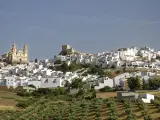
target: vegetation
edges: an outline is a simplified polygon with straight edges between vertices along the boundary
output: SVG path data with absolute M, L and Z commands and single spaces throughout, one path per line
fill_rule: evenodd
M 38 59 L 36 57 L 35 59 L 35 63 L 38 63 Z
M 59 60 L 58 60 L 53 63 L 58 65 L 54 66 L 49 66 L 49 69 L 54 70 L 58 70 L 64 72 L 64 73 L 69 72 L 74 72 L 78 70 L 82 70 L 81 69 L 90 67 L 90 65 L 88 64 L 82 65 L 84 64 L 77 64 L 74 62 L 73 62 L 69 65 L 65 62 L 63 62 Z
M 61 60 L 57 60 L 53 63 L 56 64 L 61 64 L 63 62 Z
M 146 83 L 145 80 L 142 80 L 143 84 L 142 85 L 143 90 L 158 90 L 156 89 L 160 88 L 160 77 L 158 76 L 156 77 L 155 77 L 149 80 L 150 81 Z
M 77 78 L 73 80 L 72 81 L 72 82 L 70 86 L 72 87 L 70 88 L 76 88 L 76 89 L 80 88 L 81 89 L 85 84 L 86 83 L 81 80 L 83 79 Z
M 150 87 L 148 83 L 147 84 L 143 78 L 142 83 L 142 89 L 145 90 L 149 89 Z
M 146 120 L 159 119 L 160 115 L 155 103 L 159 100 L 158 99 L 151 104 L 146 105 L 140 101 L 135 102 L 125 101 L 124 103 L 118 102 L 117 102 L 115 98 L 103 99 L 99 99 L 94 97 L 91 99 L 86 99 L 83 97 L 77 97 L 68 93 L 65 93 L 65 89 L 63 88 L 59 88 L 55 89 L 40 89 L 36 91 L 37 95 L 39 92 L 40 96 L 37 96 L 23 97 L 16 102 L 18 102 L 16 106 L 18 107 L 18 108 L 10 110 L 0 110 L 0 119 L 3 120 L 25 120 L 26 118 L 29 120 L 103 120 L 101 119 L 110 120 L 117 120 L 121 119 L 126 120 L 131 120 L 142 119 Z M 79 96 L 82 96 L 87 92 L 83 91 L 84 94 L 79 94 Z M 147 113 L 143 112 L 147 110 Z M 91 90 L 88 92 L 91 93 Z
M 131 90 L 135 91 L 133 90 L 137 90 L 141 88 L 141 86 L 140 79 L 137 77 L 130 77 L 129 79 L 128 77 L 127 84 L 128 82 L 128 86 Z
M 132 103 L 130 101 L 126 100 L 125 102 L 124 100 L 125 112 L 127 116 L 127 119 L 130 120 L 136 120 L 136 116 L 132 110 Z
M 94 67 L 93 67 L 87 72 L 90 74 L 95 74 L 103 76 L 104 75 L 104 71 L 102 69 Z
M 114 89 L 108 86 L 104 86 L 106 87 L 99 89 L 100 92 L 112 92 L 113 90 Z
M 154 78 L 150 80 L 149 81 L 149 85 L 151 89 L 156 89 L 160 88 L 160 79 L 158 78 Z

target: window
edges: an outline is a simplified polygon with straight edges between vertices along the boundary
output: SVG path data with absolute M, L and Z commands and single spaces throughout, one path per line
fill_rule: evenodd
M 51 81 L 54 83 L 56 83 L 58 81 L 55 79 Z
M 43 82 L 46 83 L 48 82 L 48 79 L 47 79 Z

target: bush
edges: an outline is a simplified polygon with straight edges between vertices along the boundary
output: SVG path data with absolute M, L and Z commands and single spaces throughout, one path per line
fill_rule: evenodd
M 81 64 L 71 63 L 69 67 L 69 71 L 73 72 L 83 68 Z
M 38 97 L 42 95 L 36 91 L 34 91 L 33 90 L 32 95 Z
M 32 93 L 26 92 L 17 92 L 17 95 L 20 96 L 24 97 L 28 97 L 32 95 Z
M 35 92 L 45 95 L 51 93 L 51 90 L 48 88 L 40 88 Z
M 19 103 L 16 104 L 17 107 L 25 109 L 23 108 L 25 108 L 33 104 L 38 100 L 40 99 L 34 98 L 29 98 L 31 99 L 27 99 L 23 100 L 25 99 L 21 99 L 15 100 Z
M 110 87 L 108 86 L 104 86 L 106 87 L 99 89 L 100 92 L 112 92 L 114 90 Z
M 58 95 L 58 99 L 66 101 L 68 101 L 72 98 L 68 95 L 60 95 L 59 97 Z
M 91 65 L 89 64 L 82 64 L 82 67 L 87 68 L 91 67 Z
M 24 102 L 20 102 L 15 105 L 20 108 L 25 108 L 29 106 L 27 103 Z
M 142 110 L 142 116 L 146 116 L 148 112 L 144 110 L 143 112 Z
M 112 64 L 111 69 L 115 69 L 116 67 L 117 66 L 113 65 Z
M 76 95 L 79 96 L 83 96 L 85 92 L 85 90 L 84 89 L 80 89 Z
M 115 115 L 110 115 L 108 119 L 109 120 L 117 120 L 119 118 Z
M 8 91 L 9 90 L 11 92 L 15 91 L 14 90 L 14 89 L 13 86 L 9 87 Z
M 36 88 L 33 84 L 29 84 L 31 85 L 28 85 L 28 87 L 35 88 L 36 90 Z
M 61 64 L 63 62 L 61 60 L 57 60 L 53 63 L 56 64 Z
M 144 120 L 153 120 L 153 118 L 149 115 L 148 115 L 144 117 Z

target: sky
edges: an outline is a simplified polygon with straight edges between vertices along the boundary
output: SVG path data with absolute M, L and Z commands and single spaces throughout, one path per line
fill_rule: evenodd
M 59 53 L 61 49 L 61 45 L 68 44 L 72 47 L 79 51 L 91 53 L 103 52 L 104 51 L 114 50 L 118 48 L 135 46 L 139 47 L 144 46 L 148 46 L 159 50 L 160 48 L 160 0 L 0 0 L 0 55 L 9 51 L 13 42 L 15 42 L 17 46 L 17 49 L 22 49 L 24 44 L 27 44 L 29 57 L 31 59 L 39 58 L 40 59 L 51 58 Z

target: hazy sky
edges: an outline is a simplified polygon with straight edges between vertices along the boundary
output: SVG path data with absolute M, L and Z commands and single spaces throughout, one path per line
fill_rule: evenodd
M 93 53 L 96 52 L 101 52 L 109 50 L 113 50 L 117 48 L 123 47 L 140 46 L 148 46 L 153 47 L 156 49 L 160 49 L 160 0 L 0 0 L 0 54 L 7 52 L 10 48 L 13 41 L 15 41 L 19 49 L 23 48 L 23 44 L 25 43 L 28 45 L 29 53 L 29 58 L 51 58 L 54 54 L 58 54 L 61 49 L 61 44 L 70 44 L 74 48 L 80 51 Z

